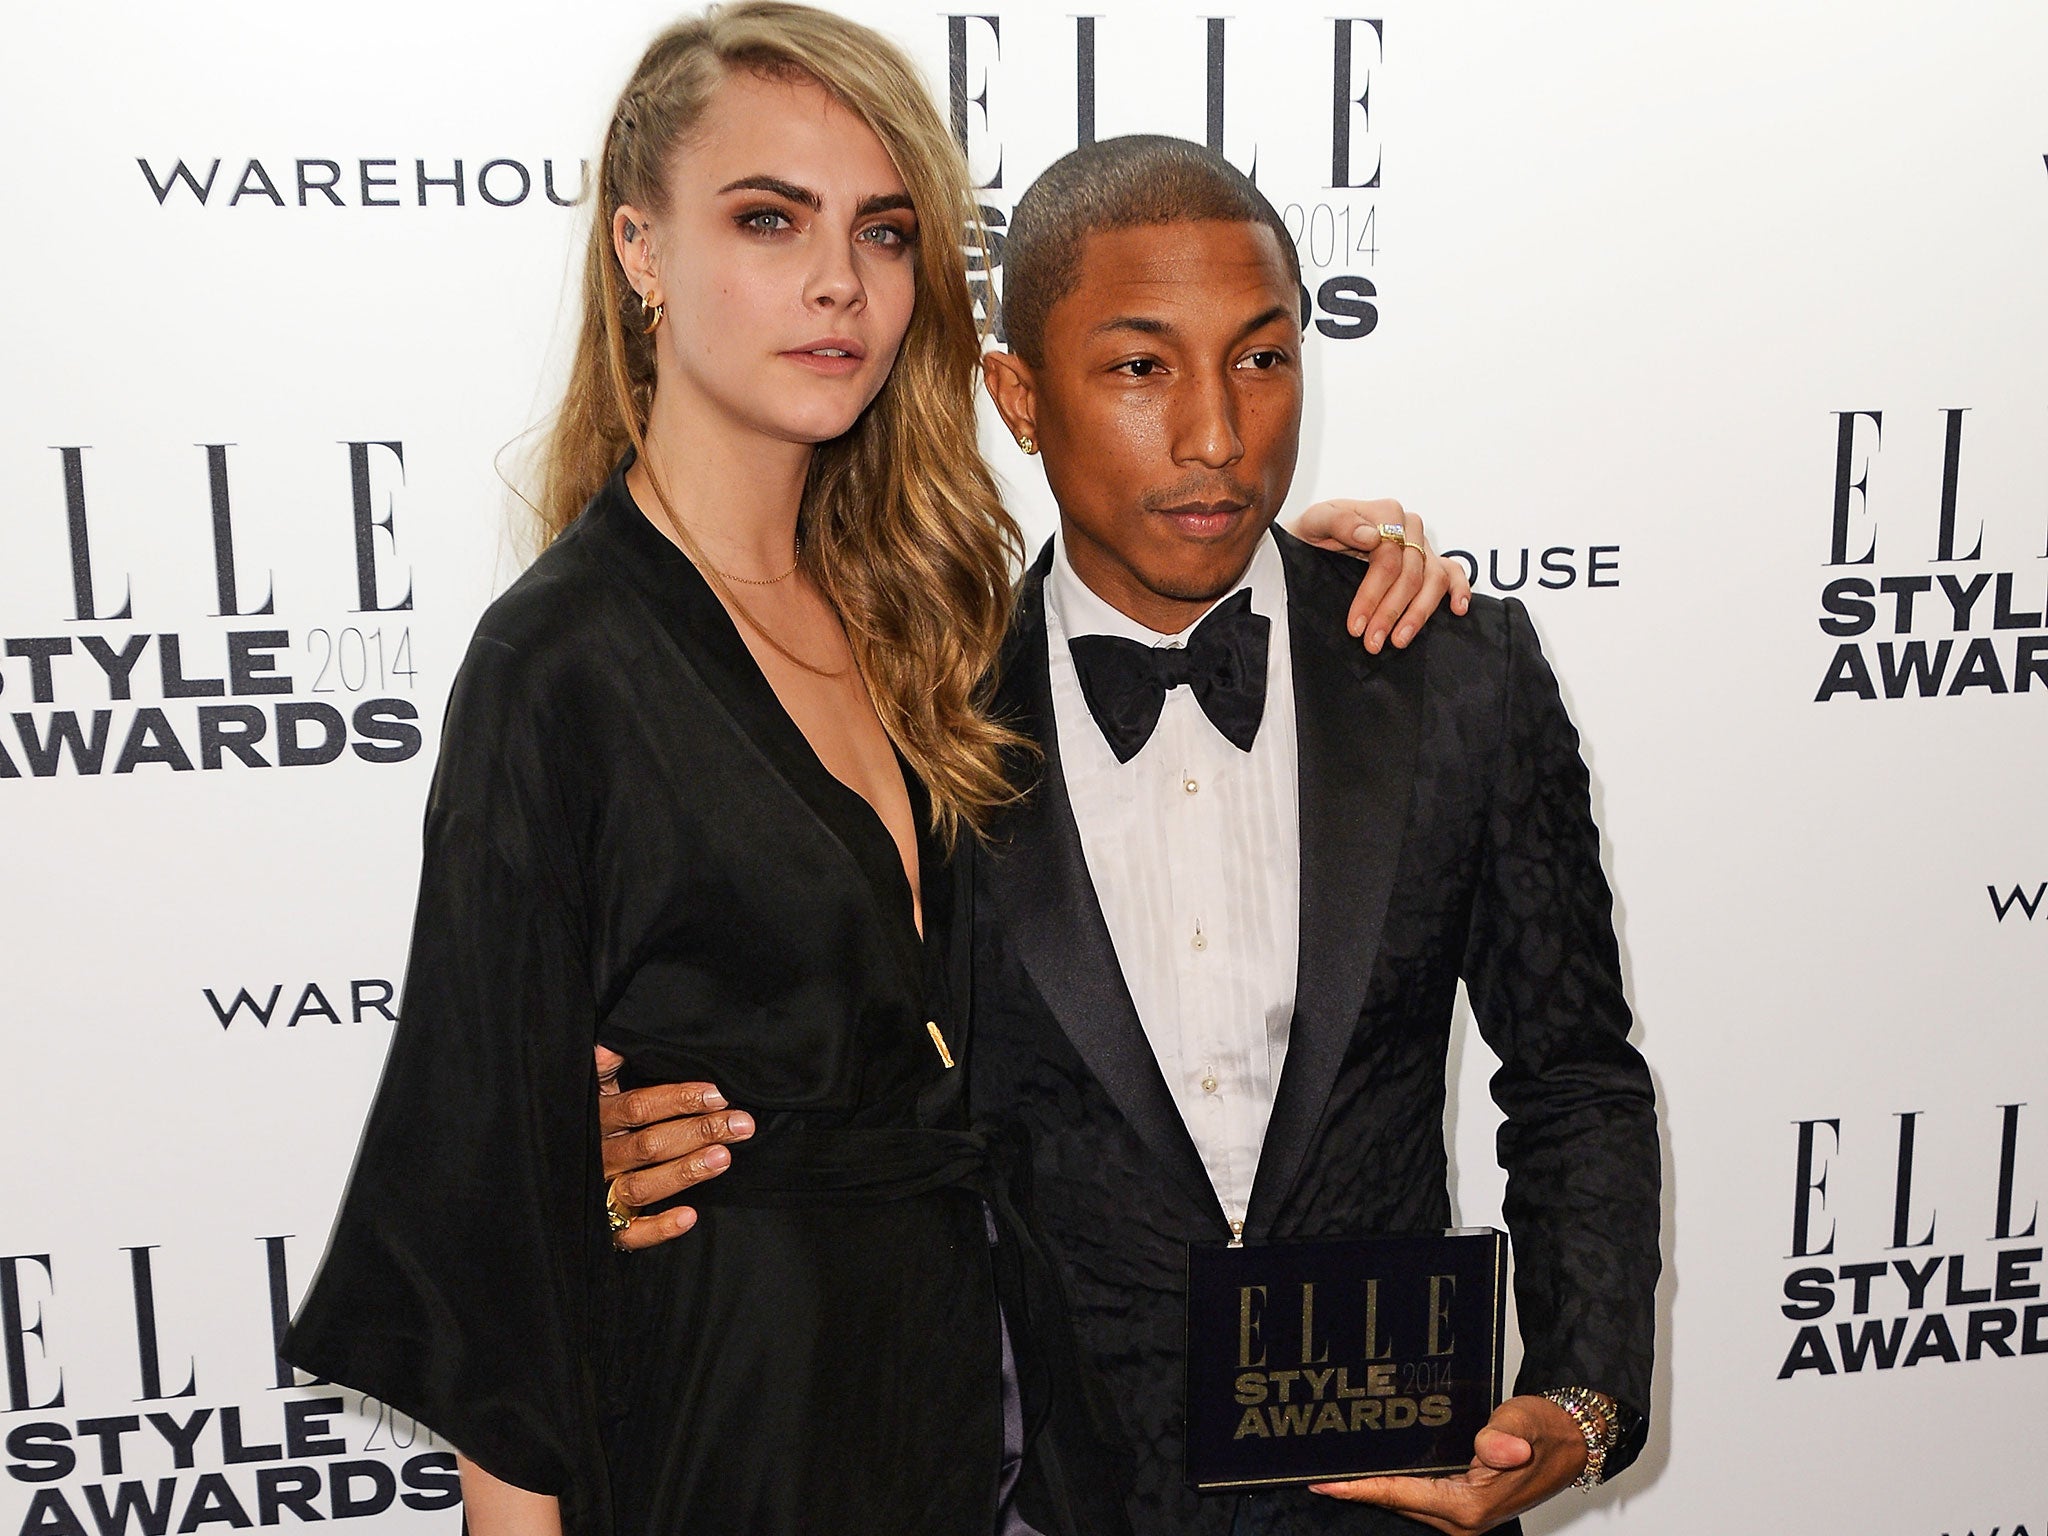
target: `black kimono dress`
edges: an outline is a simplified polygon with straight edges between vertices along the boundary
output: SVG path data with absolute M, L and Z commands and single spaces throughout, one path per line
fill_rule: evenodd
M 966 1050 L 971 878 L 926 835 L 924 790 L 906 771 L 921 836 L 923 939 L 895 842 L 865 800 L 827 771 L 778 700 L 714 592 L 634 505 L 620 470 L 573 525 L 485 614 L 453 688 L 426 823 L 424 865 L 400 1021 L 325 1261 L 281 1351 L 292 1362 L 413 1414 L 501 1480 L 559 1497 L 570 1536 L 681 1536 L 701 1532 L 983 1536 L 994 1528 L 1004 1456 L 1001 1318 L 1009 1319 L 1029 1436 L 1015 1506 L 1045 1533 L 1113 1529 L 1121 1501 L 1087 1493 L 1088 1415 L 1057 1409 L 1076 1381 L 1055 1287 L 964 1109 L 964 1069 L 945 1066 L 930 1027 Z M 592 1043 L 625 1055 L 624 1084 L 707 1079 L 758 1122 L 726 1173 L 686 1196 L 701 1216 L 691 1233 L 647 1253 L 616 1253 L 604 1217 Z

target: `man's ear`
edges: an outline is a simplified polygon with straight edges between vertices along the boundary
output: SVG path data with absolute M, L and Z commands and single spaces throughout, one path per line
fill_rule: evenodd
M 660 286 L 647 214 L 634 205 L 622 204 L 615 212 L 612 229 L 614 251 L 634 290 L 645 296 Z
M 1012 351 L 990 350 L 981 354 L 985 386 L 1005 424 L 1021 446 L 1028 442 L 1034 446 L 1026 452 L 1035 451 L 1037 437 L 1035 379 L 1030 365 Z

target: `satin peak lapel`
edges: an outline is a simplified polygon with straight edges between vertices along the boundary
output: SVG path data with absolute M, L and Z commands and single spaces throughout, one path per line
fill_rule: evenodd
M 1130 995 L 1091 878 L 1065 787 L 1054 726 L 1041 585 L 1043 559 L 1026 579 L 1006 657 L 998 709 L 1009 725 L 1037 741 L 1045 751 L 1037 782 L 1026 801 L 1004 816 L 986 865 L 1004 935 L 1078 1054 L 1134 1130 L 1201 1210 L 1214 1211 L 1219 1232 L 1225 1222 L 1212 1185 L 1161 1072 Z
M 1420 728 L 1423 671 L 1421 654 L 1388 649 L 1373 657 L 1343 628 L 1359 565 L 1342 564 L 1282 533 L 1277 533 L 1286 572 L 1297 723 L 1301 867 L 1300 932 L 1296 1004 L 1289 1044 L 1249 1203 L 1246 1237 L 1264 1239 L 1297 1181 L 1359 1017 L 1376 960 L 1407 823 Z

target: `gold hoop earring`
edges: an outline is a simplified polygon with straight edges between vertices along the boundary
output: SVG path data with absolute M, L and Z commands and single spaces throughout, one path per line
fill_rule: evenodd
M 643 315 L 647 317 L 643 333 L 652 334 L 659 326 L 665 316 L 665 305 L 659 301 L 651 302 L 643 293 L 640 297 Z
M 1036 455 L 1039 450 L 1034 438 L 1027 434 L 1018 436 L 1017 442 L 1020 449 L 1027 455 Z

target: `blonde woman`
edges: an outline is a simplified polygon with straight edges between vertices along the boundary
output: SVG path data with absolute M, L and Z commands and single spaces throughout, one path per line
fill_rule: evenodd
M 324 1267 L 284 1347 L 288 1359 L 415 1415 L 461 1449 L 469 1523 L 480 1535 L 1114 1532 L 1122 1503 L 1091 1462 L 1099 1443 L 1048 1272 L 963 1108 L 972 833 L 1009 794 L 1002 757 L 1017 740 L 983 712 L 983 692 L 1009 616 L 1017 537 L 975 446 L 973 386 L 981 346 L 962 266 L 967 174 L 913 68 L 871 30 L 803 6 L 754 2 L 722 8 L 657 37 L 625 88 L 605 138 L 574 372 L 545 454 L 544 553 L 483 617 L 451 696 L 432 796 L 403 1015 Z M 601 1157 L 594 1042 L 625 1057 L 624 1085 L 712 1081 L 753 1119 L 744 1157 L 690 1196 L 699 1214 L 689 1240 L 630 1254 L 614 1249 Z
M 961 260 L 966 175 L 915 71 L 869 29 L 800 6 L 732 6 L 663 33 L 640 61 L 607 130 L 574 373 L 545 456 L 545 552 L 485 615 L 453 688 L 433 794 L 403 1016 L 328 1257 L 285 1348 L 295 1362 L 414 1413 L 462 1450 L 471 1524 L 479 1532 L 989 1532 L 1013 1495 L 1039 1530 L 1081 1529 L 1058 1448 L 1071 1415 L 1019 1232 L 962 1107 L 967 882 L 949 855 L 1007 794 L 1000 755 L 1011 739 L 978 706 L 1008 616 L 1015 533 L 975 447 L 972 388 L 980 345 Z M 714 1080 L 757 1124 L 744 1163 L 703 1193 L 693 1239 L 642 1255 L 613 1251 L 599 1162 L 593 1040 L 622 1053 L 632 1081 Z M 1031 1400 L 1029 1449 L 1004 1443 L 1004 1314 Z

